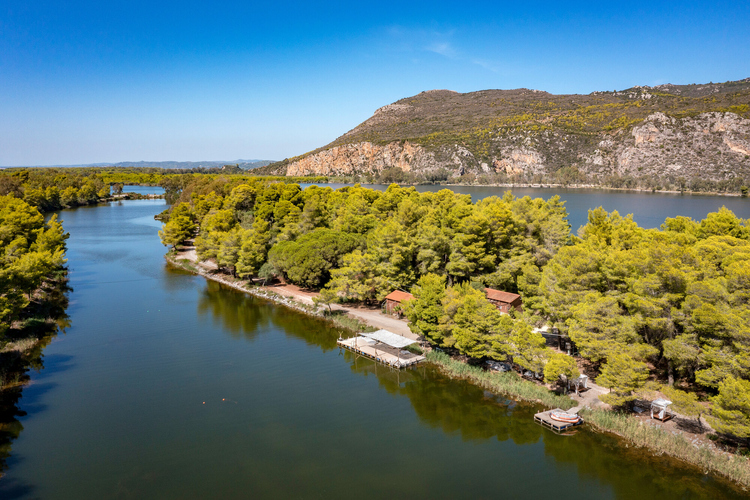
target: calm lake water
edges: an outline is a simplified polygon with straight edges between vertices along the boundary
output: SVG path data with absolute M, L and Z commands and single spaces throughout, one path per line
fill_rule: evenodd
M 587 223 L 588 210 L 601 206 L 608 211 L 616 210 L 622 215 L 633 214 L 635 221 L 641 226 L 647 228 L 658 228 L 667 217 L 687 216 L 697 220 L 703 219 L 708 213 L 717 211 L 724 205 L 741 218 L 750 218 L 750 198 L 721 196 L 666 194 L 660 193 L 615 191 L 596 189 L 534 188 L 510 188 L 479 186 L 459 186 L 422 185 L 414 187 L 420 192 L 438 191 L 446 188 L 458 193 L 471 195 L 474 202 L 489 196 L 502 196 L 507 191 L 511 191 L 514 196 L 548 199 L 557 194 L 564 201 L 574 235 L 579 228 Z M 381 190 L 387 189 L 388 185 L 374 184 L 363 184 L 363 186 Z M 332 184 L 321 185 L 336 188 L 352 184 Z
M 692 498 L 730 499 L 742 493 L 695 468 L 625 446 L 621 441 L 583 428 L 573 435 L 559 436 L 533 423 L 534 407 L 515 403 L 464 382 L 447 379 L 427 366 L 399 373 L 339 350 L 334 343 L 340 332 L 323 322 L 166 267 L 153 216 L 165 208 L 163 200 L 141 200 L 62 211 L 65 227 L 71 234 L 68 252 L 71 282 L 70 327 L 45 349 L 44 369 L 34 373 L 20 401 L 22 433 L 13 443 L 6 476 L 0 482 L 0 498 L 84 499 L 205 498 L 538 498 L 564 495 L 575 499 Z

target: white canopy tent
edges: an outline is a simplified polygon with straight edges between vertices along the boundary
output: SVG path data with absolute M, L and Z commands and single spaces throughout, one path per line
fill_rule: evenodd
M 364 337 L 371 342 L 378 342 L 397 349 L 396 355 L 398 359 L 398 365 L 401 366 L 401 349 L 407 346 L 417 342 L 417 341 L 394 333 L 387 330 L 382 329 L 375 332 L 369 333 L 362 332 L 357 335 L 363 337 Z M 377 355 L 377 347 L 375 351 Z

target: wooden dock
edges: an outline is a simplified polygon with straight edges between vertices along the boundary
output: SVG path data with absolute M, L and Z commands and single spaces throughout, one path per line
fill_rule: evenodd
M 534 421 L 541 424 L 541 425 L 559 433 L 584 423 L 584 419 L 581 417 L 577 423 L 570 423 L 554 420 L 550 417 L 550 413 L 554 411 L 565 411 L 558 408 L 557 409 L 541 412 L 534 415 Z M 577 413 L 580 408 L 578 408 L 568 412 L 570 413 Z
M 351 351 L 359 355 L 369 358 L 386 365 L 400 369 L 409 367 L 425 360 L 425 356 L 420 355 L 404 350 L 399 349 L 384 345 L 362 337 L 353 337 L 346 339 L 341 339 L 337 341 L 338 345 Z

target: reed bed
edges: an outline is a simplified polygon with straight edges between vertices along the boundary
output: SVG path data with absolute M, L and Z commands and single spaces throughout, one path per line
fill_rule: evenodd
M 585 418 L 586 422 L 601 430 L 614 433 L 626 439 L 636 445 L 647 448 L 658 454 L 665 454 L 695 465 L 707 472 L 714 472 L 728 478 L 746 488 L 750 486 L 750 462 L 747 458 L 720 451 L 715 448 L 693 442 L 680 433 L 672 432 L 659 426 L 650 425 L 622 413 L 599 409 L 587 409 L 581 410 L 581 415 Z
M 575 406 L 575 402 L 567 396 L 556 395 L 544 387 L 523 379 L 515 373 L 511 372 L 502 373 L 498 372 L 490 372 L 463 362 L 451 359 L 447 354 L 432 350 L 426 356 L 427 360 L 437 365 L 447 374 L 454 377 L 465 378 L 485 389 L 495 392 L 503 393 L 528 402 L 540 403 L 550 408 L 568 409 Z

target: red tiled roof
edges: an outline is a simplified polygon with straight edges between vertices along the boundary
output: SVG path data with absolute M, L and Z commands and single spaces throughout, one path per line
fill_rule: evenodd
M 510 304 L 517 300 L 521 298 L 520 295 L 508 292 L 506 292 L 489 288 L 485 288 L 485 292 L 488 299 L 503 302 Z
M 392 300 L 399 303 L 405 300 L 412 299 L 415 297 L 412 294 L 397 290 L 392 292 L 386 296 L 386 300 Z

